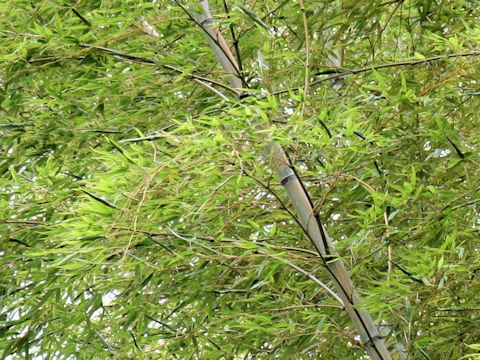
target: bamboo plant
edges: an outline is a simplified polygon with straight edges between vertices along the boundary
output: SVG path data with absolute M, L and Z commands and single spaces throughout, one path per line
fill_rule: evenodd
M 392 358 L 370 314 L 363 308 L 352 281 L 341 259 L 337 254 L 323 225 L 319 216 L 316 212 L 305 187 L 289 160 L 282 147 L 276 143 L 269 143 L 267 147 L 266 153 L 271 157 L 270 161 L 272 168 L 277 175 L 279 182 L 284 188 L 296 212 L 299 223 L 306 235 L 312 242 L 318 252 L 323 263 L 335 286 L 337 293 L 341 299 L 345 310 L 362 339 L 364 345 L 371 358 L 377 360 L 387 360 Z M 224 70 L 229 75 L 230 85 L 240 91 L 243 83 L 239 67 L 223 36 L 216 26 L 215 22 L 210 12 L 208 0 L 199 1 L 203 12 L 198 18 L 198 23 L 206 33 L 213 52 Z

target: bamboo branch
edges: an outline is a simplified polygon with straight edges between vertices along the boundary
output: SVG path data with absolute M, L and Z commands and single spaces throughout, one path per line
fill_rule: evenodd
M 362 340 L 366 350 L 373 360 L 392 360 L 391 356 L 378 330 L 369 313 L 361 308 L 361 302 L 357 295 L 350 278 L 341 259 L 337 256 L 326 231 L 320 221 L 319 216 L 315 213 L 307 192 L 289 162 L 286 153 L 278 143 L 270 143 L 267 147 L 267 152 L 271 157 L 271 164 L 295 209 L 302 228 L 317 250 L 337 290 L 338 295 L 344 304 L 345 310 L 350 317 Z M 204 12 L 201 17 L 211 19 L 201 24 L 211 31 L 216 31 L 215 35 L 218 40 L 218 44 L 211 44 L 213 50 L 217 56 L 225 71 L 230 71 L 228 64 L 236 64 L 235 60 L 231 54 L 228 62 L 220 60 L 227 54 L 228 47 L 220 33 L 214 29 L 214 22 L 210 14 L 207 0 L 201 0 L 202 8 Z M 232 87 L 239 89 L 239 80 L 232 71 L 230 79 Z M 225 46 L 226 49 L 218 49 L 219 46 Z
M 229 27 L 230 31 L 234 48 L 235 49 L 236 61 L 237 59 L 239 69 L 238 69 L 241 74 L 243 73 L 242 59 L 239 47 L 239 39 L 236 35 L 232 24 L 230 22 Z M 223 0 L 224 9 L 228 19 L 230 19 L 229 11 L 228 6 L 226 0 Z
M 344 304 L 341 298 L 335 293 L 326 285 L 317 278 L 315 276 L 304 269 L 293 263 L 289 261 L 285 260 L 280 257 L 261 251 L 261 253 L 263 253 L 282 262 L 287 265 L 306 276 L 308 278 L 313 281 L 318 285 L 328 292 L 343 308 Z
M 194 81 L 207 89 L 218 96 L 224 100 L 228 101 L 229 99 L 222 93 L 218 90 L 214 88 L 214 87 L 203 81 L 198 79 L 193 79 L 193 81 Z
M 325 75 L 335 73 L 333 75 L 310 82 L 310 87 L 324 82 L 355 74 L 362 73 L 385 68 L 405 66 L 414 66 L 426 63 L 460 57 L 469 57 L 480 56 L 480 50 L 473 50 L 468 52 L 464 52 L 442 55 L 433 56 L 423 59 L 408 60 L 376 65 L 354 69 L 341 69 L 335 68 L 324 71 L 318 72 L 314 75 Z M 299 85 L 288 89 L 284 89 L 272 92 L 272 95 L 278 95 L 303 89 L 303 85 Z
M 74 8 L 76 7 L 71 7 L 72 12 L 85 24 L 89 27 L 91 27 L 91 23 L 82 15 Z
M 140 64 L 160 67 L 173 72 L 184 75 L 184 70 L 167 64 L 164 64 L 152 59 L 133 55 L 121 52 L 116 49 L 85 43 L 79 45 L 87 49 L 94 49 L 99 50 L 122 59 L 125 59 Z M 227 98 L 217 90 L 210 86 L 209 83 L 214 84 L 234 94 L 237 98 L 241 98 L 242 92 L 232 88 L 219 81 L 190 73 L 185 77 L 203 86 L 223 99 Z M 26 62 L 30 64 L 43 63 L 42 66 L 46 66 L 54 64 L 60 61 L 72 59 L 83 60 L 84 56 L 72 55 L 69 55 L 60 57 L 49 56 L 30 59 Z M 28 34 L 19 34 L 19 35 L 37 38 L 41 38 L 41 36 L 27 33 Z M 7 32 L 4 34 L 11 35 L 16 33 Z M 155 33 L 151 32 L 149 35 L 154 36 Z M 0 36 L 3 34 L 0 31 Z
M 136 56 L 124 53 L 110 48 L 88 44 L 82 44 L 83 47 L 96 49 L 110 54 L 116 56 L 136 62 L 143 64 L 150 65 L 158 66 L 177 73 L 182 74 L 185 72 L 183 70 L 167 64 L 163 64 L 151 59 Z M 218 81 L 201 76 L 189 73 L 187 76 L 189 78 L 203 86 L 205 86 L 211 83 L 221 87 L 235 94 L 238 97 L 242 93 Z M 212 87 L 208 85 L 207 89 L 212 92 Z M 219 95 L 219 91 L 215 91 L 215 95 Z M 226 98 L 222 93 L 222 98 Z
M 152 25 L 147 22 L 147 20 L 142 17 L 140 20 L 141 29 L 147 34 L 151 36 L 156 38 L 160 37 L 160 35 Z M 228 98 L 222 93 L 216 89 L 212 86 L 202 80 L 195 78 L 194 77 L 193 81 L 204 87 L 224 100 L 228 100 Z
M 289 0 L 286 0 L 281 3 L 275 8 L 264 15 L 260 18 L 258 19 L 262 22 L 280 10 L 287 4 L 289 3 Z M 255 25 L 253 25 L 240 32 L 237 39 L 240 39 L 247 33 L 251 30 L 255 28 Z M 245 8 L 239 7 L 243 12 L 245 12 Z M 247 12 L 246 14 L 250 16 Z
M 160 67 L 182 75 L 185 75 L 183 70 L 170 65 L 161 63 L 153 59 L 127 54 L 111 48 L 87 43 L 83 43 L 78 45 L 86 49 L 96 49 L 117 57 L 141 64 Z M 198 75 L 189 73 L 185 77 L 201 85 L 225 100 L 226 97 L 208 83 L 214 84 L 231 92 L 239 99 L 243 93 L 226 85 L 221 82 Z M 64 60 L 74 59 L 83 60 L 84 56 L 74 55 L 61 56 L 63 57 L 48 56 L 30 59 L 27 60 L 28 64 L 43 63 L 42 66 L 48 66 Z M 151 36 L 157 37 L 160 35 L 151 24 L 141 17 L 139 27 L 142 31 Z M 42 39 L 41 35 L 26 33 L 17 33 L 9 31 L 0 31 L 0 36 L 22 36 L 31 38 Z M 32 70 L 28 69 L 21 72 L 22 74 Z

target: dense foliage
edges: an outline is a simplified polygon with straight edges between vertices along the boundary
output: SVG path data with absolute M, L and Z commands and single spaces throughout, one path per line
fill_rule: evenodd
M 479 78 L 480 5 L 474 1 L 306 1 L 304 14 L 296 1 L 211 1 L 211 8 L 235 54 L 240 57 L 250 96 L 236 100 L 201 28 L 192 19 L 196 5 L 164 1 L 42 1 L 13 0 L 0 2 L 0 353 L 3 358 L 67 359 L 138 358 L 165 359 L 246 359 L 289 358 L 360 359 L 365 353 L 339 303 L 311 278 L 331 284 L 321 262 L 295 220 L 288 201 L 262 152 L 266 143 L 273 139 L 284 145 L 352 276 L 368 309 L 384 331 L 388 346 L 411 359 L 454 359 L 474 356 L 480 347 L 479 308 L 479 260 L 480 95 Z M 342 69 L 332 67 L 332 58 L 344 51 Z

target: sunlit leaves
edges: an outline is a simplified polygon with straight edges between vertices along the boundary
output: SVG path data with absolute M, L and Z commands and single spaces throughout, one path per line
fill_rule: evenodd
M 290 212 L 288 202 L 263 153 L 266 142 L 274 140 L 284 145 L 344 261 L 348 264 L 369 310 L 389 324 L 388 344 L 404 343 L 411 357 L 454 358 L 473 356 L 478 338 L 478 259 L 478 57 L 447 58 L 449 54 L 474 50 L 478 43 L 478 5 L 466 0 L 435 6 L 433 1 L 305 2 L 310 32 L 312 74 L 330 69 L 329 54 L 346 45 L 344 68 L 355 69 L 403 60 L 403 64 L 345 76 L 337 93 L 328 80 L 311 87 L 306 99 L 300 85 L 304 83 L 305 39 L 302 16 L 297 2 L 226 2 L 231 13 L 225 15 L 223 2 L 211 2 L 212 10 L 230 44 L 230 24 L 237 39 L 250 96 L 226 101 L 191 79 L 193 73 L 221 83 L 226 80 L 202 32 L 180 7 L 169 1 L 42 1 L 13 1 L 1 3 L 0 128 L 0 354 L 8 359 L 32 357 L 55 358 L 182 358 L 357 358 L 364 354 L 337 302 L 303 274 L 288 265 L 288 261 L 330 286 L 326 271 Z M 158 38 L 145 33 L 138 24 L 141 17 L 157 29 Z M 410 66 L 410 60 L 445 54 L 441 60 Z M 147 59 L 147 65 L 109 50 Z M 212 86 L 230 96 L 229 91 L 212 82 Z M 178 71 L 169 70 L 160 64 L 173 65 Z

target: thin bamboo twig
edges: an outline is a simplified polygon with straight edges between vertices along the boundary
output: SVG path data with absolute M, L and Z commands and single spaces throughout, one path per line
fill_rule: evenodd
M 214 88 L 214 87 L 203 81 L 198 79 L 193 79 L 193 81 L 199 84 L 207 89 L 211 92 L 217 95 L 224 100 L 228 101 L 229 99 L 222 93 L 218 90 Z
M 267 152 L 271 157 L 271 164 L 295 209 L 302 228 L 315 246 L 327 269 L 347 312 L 350 317 L 362 340 L 366 350 L 373 360 L 391 360 L 392 358 L 378 330 L 369 313 L 361 308 L 361 302 L 357 295 L 352 282 L 343 263 L 336 253 L 318 215 L 314 211 L 311 201 L 300 179 L 293 169 L 283 148 L 278 143 L 272 143 L 267 146 Z M 202 22 L 202 26 L 213 28 L 214 22 L 210 15 L 208 0 L 201 0 L 203 12 L 201 19 L 210 18 L 210 20 Z M 212 49 L 219 60 L 228 53 L 224 50 L 212 45 Z M 231 72 L 231 86 L 237 88 L 240 80 L 235 73 Z M 228 48 L 224 40 L 217 42 Z M 234 63 L 235 59 L 231 56 L 229 63 Z M 222 36 L 218 31 L 216 35 L 219 40 Z M 228 67 L 224 67 L 224 71 L 228 71 Z
M 291 267 L 292 268 L 301 273 L 321 287 L 325 290 L 344 308 L 344 303 L 342 299 L 326 285 L 312 274 L 295 264 L 287 260 L 283 259 L 282 258 L 262 251 L 259 252 L 266 254 L 264 255 L 266 255 L 276 259 Z

